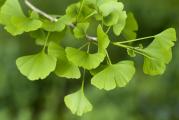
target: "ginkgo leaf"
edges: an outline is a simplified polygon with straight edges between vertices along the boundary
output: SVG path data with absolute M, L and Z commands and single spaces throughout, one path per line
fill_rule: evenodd
M 36 44 L 39 45 L 43 46 L 45 42 L 47 34 L 47 32 L 46 32 L 41 29 L 39 30 L 35 30 L 37 31 L 30 32 L 31 37 L 35 39 Z M 52 42 L 52 41 L 56 43 L 60 43 L 60 41 L 64 38 L 66 31 L 65 30 L 61 32 L 50 32 L 50 34 L 48 38 L 47 45 L 51 42 Z
M 133 14 L 131 12 L 127 14 L 126 24 L 122 32 L 125 38 L 129 40 L 134 39 L 137 37 L 136 31 L 138 31 L 138 25 L 136 20 Z
M 151 75 L 156 75 L 163 74 L 165 70 L 167 64 L 171 61 L 172 57 L 172 51 L 171 49 L 174 45 L 174 41 L 176 41 L 176 33 L 175 29 L 171 28 L 168 29 L 155 36 L 155 38 L 151 44 L 146 48 L 142 50 L 142 51 L 150 57 L 144 57 L 144 62 L 143 69 L 144 73 Z
M 67 57 L 69 61 L 70 61 L 74 64 L 80 67 L 82 67 L 89 70 L 92 69 L 94 69 L 99 66 L 99 65 L 104 59 L 106 55 L 105 50 L 108 46 L 110 41 L 109 40 L 108 36 L 106 34 L 103 30 L 101 26 L 99 25 L 97 29 L 98 51 L 99 52 L 91 54 L 86 52 L 87 51 L 81 51 L 81 50 L 69 47 L 66 48 Z
M 34 55 L 25 56 L 21 57 L 16 60 L 16 64 L 21 73 L 25 76 L 30 80 L 37 80 L 46 78 L 49 74 L 55 70 L 56 64 L 57 59 L 54 57 L 50 55 L 48 55 L 43 51 L 39 53 Z
M 68 47 L 67 47 L 65 51 L 66 51 L 68 60 L 74 64 L 80 67 L 82 67 L 89 70 L 92 69 L 93 69 L 99 66 L 99 65 L 104 59 L 105 55 L 102 53 L 98 53 L 90 54 L 84 51 L 79 50 L 79 49 Z
M 13 35 L 18 35 L 24 33 L 22 32 L 27 32 L 36 30 L 40 28 L 42 24 L 42 22 L 41 21 L 37 19 L 33 19 L 32 17 L 29 18 L 25 16 L 21 8 L 18 0 L 6 0 L 6 1 L 1 8 L 0 13 L 0 23 L 4 25 L 5 25 L 5 29 L 10 33 Z
M 80 72 L 79 68 L 75 65 L 73 63 L 69 62 L 66 56 L 65 49 L 61 47 L 57 44 L 53 42 L 50 42 L 49 46 L 48 47 L 48 53 L 53 56 L 54 56 L 58 59 L 57 62 L 56 68 L 55 70 L 55 74 L 60 77 L 73 78 L 77 79 L 80 78 L 81 75 Z
M 80 90 L 76 92 L 69 95 L 65 96 L 64 100 L 66 105 L 71 111 L 72 113 L 78 115 L 78 116 L 82 116 L 83 114 L 88 112 L 92 110 L 93 108 L 92 104 L 91 104 L 87 98 L 86 98 L 82 89 L 80 89 Z
M 74 35 L 77 39 L 83 38 L 86 37 L 86 33 L 89 26 L 89 23 L 78 23 L 76 27 L 73 29 Z
M 98 45 L 98 52 L 103 52 L 109 45 L 110 41 L 107 34 L 104 32 L 100 24 L 97 29 L 97 33 Z
M 117 2 L 112 0 L 109 1 L 101 2 L 102 4 L 99 5 L 99 9 L 102 13 L 103 16 L 107 16 L 114 11 L 122 11 L 124 7 L 124 6 L 121 2 Z
M 145 57 L 144 60 L 143 70 L 145 74 L 148 74 L 154 76 L 155 75 L 159 75 L 163 74 L 166 68 L 166 67 L 165 63 L 161 61 L 153 60 L 150 59 Z
M 134 75 L 135 71 L 134 63 L 131 61 L 121 61 L 123 62 L 119 62 L 119 63 L 107 66 L 105 69 L 98 73 L 92 78 L 91 83 L 93 85 L 100 89 L 111 90 L 117 87 L 122 87 L 126 86 L 127 83 L 131 80 Z
M 53 32 L 57 31 L 55 32 L 60 32 L 64 30 L 66 25 L 65 25 L 61 19 L 57 19 L 59 20 L 56 22 L 52 22 L 48 20 L 44 20 L 43 23 L 42 28 L 47 31 Z
M 111 12 L 108 16 L 104 16 L 103 19 L 104 24 L 107 26 L 111 26 L 117 24 L 120 16 L 119 17 L 119 13 L 116 11 Z
M 113 30 L 115 34 L 115 35 L 119 36 L 124 28 L 126 24 L 127 15 L 125 11 L 121 11 L 119 14 L 119 19 L 117 23 L 117 25 L 116 23 L 113 27 Z
M 122 3 L 115 0 L 105 0 L 101 1 L 97 1 L 98 7 L 99 5 L 99 10 L 102 15 L 104 25 L 108 26 L 112 26 L 118 24 L 119 26 L 119 19 L 121 22 L 122 17 L 121 19 L 122 16 L 120 15 L 124 7 Z

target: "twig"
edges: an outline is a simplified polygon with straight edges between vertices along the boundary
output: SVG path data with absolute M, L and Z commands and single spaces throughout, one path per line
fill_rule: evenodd
M 51 21 L 53 22 L 57 22 L 58 20 L 58 19 L 53 17 L 48 14 L 37 8 L 33 5 L 27 0 L 25 0 L 25 4 L 34 11 L 45 17 Z M 88 40 L 97 41 L 97 38 L 92 36 L 86 35 L 86 37 Z M 71 28 L 75 28 L 75 26 L 76 25 L 72 24 L 67 25 Z
M 25 0 L 25 4 L 34 11 L 45 17 L 51 21 L 53 22 L 57 22 L 58 20 L 55 18 L 51 16 L 37 8 L 33 5 L 27 0 Z

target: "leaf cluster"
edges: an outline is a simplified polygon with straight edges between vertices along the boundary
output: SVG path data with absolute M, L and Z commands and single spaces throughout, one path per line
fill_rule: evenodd
M 17 67 L 22 74 L 32 81 L 46 78 L 53 72 L 59 77 L 63 77 L 69 79 L 77 79 L 82 78 L 82 87 L 76 92 L 66 96 L 64 100 L 66 105 L 72 112 L 72 113 L 80 116 L 92 110 L 92 105 L 85 95 L 84 92 L 85 75 L 86 71 L 90 72 L 92 77 L 91 84 L 100 89 L 103 89 L 108 91 L 118 87 L 125 87 L 133 77 L 136 71 L 134 61 L 130 60 L 124 60 L 114 64 L 110 59 L 107 48 L 111 45 L 124 48 L 129 56 L 134 57 L 138 54 L 144 56 L 143 70 L 145 74 L 152 75 L 159 75 L 164 73 L 166 66 L 172 59 L 172 47 L 174 46 L 176 39 L 176 33 L 174 28 L 170 28 L 156 35 L 142 38 L 136 39 L 137 35 L 138 26 L 134 16 L 131 12 L 125 12 L 123 3 L 116 0 L 83 0 L 68 6 L 64 15 L 59 17 L 54 17 L 45 13 L 43 15 L 37 8 L 30 11 L 28 15 L 25 15 L 20 5 L 18 0 L 7 0 L 2 6 L 0 12 L 0 22 L 9 33 L 14 36 L 23 34 L 24 32 L 29 33 L 31 37 L 35 39 L 37 45 L 39 45 L 43 48 L 38 53 L 21 57 L 16 60 Z M 75 37 L 78 42 L 84 43 L 85 44 L 78 48 L 67 46 L 62 46 L 61 42 L 65 35 L 67 29 L 71 29 L 71 34 Z M 144 47 L 140 44 L 134 47 L 133 42 L 144 40 L 149 38 L 153 38 L 152 42 L 148 46 Z M 97 30 L 96 34 L 89 36 L 88 30 L 93 22 L 98 24 L 93 28 Z M 123 38 L 123 41 L 113 42 L 108 34 L 110 30 L 118 38 Z M 92 45 L 97 47 L 96 53 L 91 51 Z M 83 69 L 83 74 L 81 73 L 81 69 Z M 48 18 L 53 18 L 53 20 Z

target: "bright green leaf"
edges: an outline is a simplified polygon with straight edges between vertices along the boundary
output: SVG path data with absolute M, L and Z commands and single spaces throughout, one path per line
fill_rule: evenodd
M 103 16 L 107 16 L 114 11 L 118 11 L 116 12 L 121 11 L 122 11 L 124 7 L 124 6 L 121 2 L 117 2 L 112 0 L 104 2 L 100 2 L 103 3 L 99 5 L 99 9 Z
M 116 23 L 113 27 L 113 30 L 115 34 L 115 35 L 119 36 L 124 28 L 126 24 L 126 21 L 127 15 L 125 11 L 123 11 L 119 13 L 119 19 L 117 23 L 117 25 Z
M 66 105 L 71 111 L 72 113 L 78 115 L 78 116 L 82 116 L 83 114 L 88 112 L 92 110 L 93 106 L 92 105 L 87 98 L 86 98 L 82 89 L 80 89 L 80 90 L 72 94 L 65 96 L 64 100 Z
M 73 29 L 74 35 L 77 39 L 83 38 L 86 37 L 86 33 L 89 26 L 89 23 L 78 23 L 76 27 Z
M 32 37 L 36 39 L 36 41 L 35 41 L 37 45 L 39 45 L 43 46 L 45 42 L 47 32 L 44 31 L 40 29 L 41 30 L 34 31 L 30 33 L 31 37 Z M 61 32 L 51 32 L 48 39 L 47 46 L 51 41 L 52 43 L 52 41 L 56 43 L 60 43 L 60 41 L 64 38 L 66 31 L 65 30 Z
M 104 59 L 105 55 L 102 53 L 98 53 L 90 54 L 84 51 L 81 51 L 81 50 L 69 47 L 67 47 L 66 50 L 68 60 L 72 62 L 74 64 L 80 67 L 82 67 L 89 70 L 92 69 L 93 69 L 99 66 L 99 65 Z
M 97 29 L 97 33 L 98 45 L 98 52 L 103 52 L 108 46 L 110 42 L 110 41 L 107 34 L 104 32 L 100 24 Z
M 127 83 L 131 80 L 134 75 L 135 71 L 134 63 L 131 61 L 123 61 L 116 64 L 112 65 L 110 65 L 100 72 L 98 73 L 92 78 L 91 83 L 93 85 L 100 89 L 111 90 L 115 88 L 116 87 L 122 87 L 126 86 Z
M 76 79 L 80 78 L 81 74 L 80 76 L 80 71 L 78 67 L 70 62 L 68 60 L 66 56 L 65 49 L 61 47 L 57 44 L 53 42 L 50 42 L 48 49 L 48 53 L 53 56 L 57 57 L 58 60 L 57 61 L 56 69 L 55 72 L 57 76 L 61 77 L 72 78 L 76 78 Z
M 43 24 L 42 28 L 47 31 L 53 32 L 57 31 L 55 32 L 60 32 L 64 30 L 65 29 L 65 25 L 61 19 L 60 19 L 56 22 L 52 22 L 48 20 L 44 20 L 43 23 Z
M 144 73 L 151 75 L 156 75 L 163 74 L 165 70 L 166 67 L 164 66 L 167 64 L 171 61 L 172 57 L 172 51 L 171 49 L 174 45 L 174 41 L 176 41 L 176 33 L 175 29 L 171 28 L 168 29 L 155 36 L 155 39 L 153 41 L 148 47 L 143 50 L 143 52 L 149 56 L 144 58 L 144 63 L 143 67 Z
M 98 52 L 96 53 L 91 54 L 84 51 L 82 51 L 78 49 L 67 47 L 66 50 L 68 60 L 72 62 L 72 63 L 76 65 L 84 68 L 90 70 L 90 69 L 94 69 L 99 66 L 99 65 L 104 59 L 106 55 L 105 50 L 108 46 L 110 41 L 109 41 L 108 37 L 104 32 L 102 29 L 103 28 L 99 25 L 97 29 L 98 46 Z
M 18 0 L 6 0 L 6 1 L 2 7 L 0 13 L 0 23 L 4 25 L 5 25 L 5 29 L 10 33 L 13 35 L 18 35 L 24 33 L 22 32 L 27 32 L 36 30 L 40 28 L 42 24 L 42 22 L 40 20 L 36 19 L 29 18 L 25 16 L 21 8 Z
M 34 55 L 25 56 L 21 57 L 16 60 L 16 64 L 21 73 L 26 76 L 29 80 L 37 80 L 46 78 L 49 74 L 55 70 L 56 64 L 57 59 L 54 57 L 50 55 L 48 55 L 42 51 L 42 52 L 39 53 Z
M 136 31 L 138 31 L 138 25 L 136 20 L 133 14 L 132 13 L 128 13 L 127 15 L 126 24 L 123 30 L 123 34 L 125 38 L 129 40 L 134 39 L 137 37 Z

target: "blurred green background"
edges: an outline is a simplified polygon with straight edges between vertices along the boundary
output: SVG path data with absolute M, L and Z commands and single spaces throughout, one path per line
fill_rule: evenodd
M 70 80 L 59 78 L 52 74 L 46 80 L 33 82 L 30 81 L 20 74 L 16 67 L 15 62 L 17 57 L 34 53 L 39 48 L 35 44 L 34 40 L 30 38 L 27 34 L 21 36 L 13 37 L 5 31 L 1 25 L 0 30 L 0 120 L 179 120 L 179 46 L 178 42 L 173 50 L 173 60 L 168 66 L 165 75 L 153 77 L 144 75 L 142 71 L 142 57 L 135 58 L 136 64 L 138 68 L 137 73 L 132 81 L 124 88 L 119 88 L 109 92 L 101 91 L 90 85 L 90 77 L 86 78 L 87 83 L 85 91 L 86 95 L 92 103 L 94 107 L 93 111 L 84 115 L 83 117 L 77 117 L 71 114 L 71 113 L 65 106 L 63 100 L 64 95 L 66 95 L 77 90 L 79 87 L 81 80 Z M 169 27 L 175 27 L 179 32 L 179 0 L 122 0 L 126 6 L 126 9 L 133 12 L 139 24 L 139 28 L 138 37 L 141 37 L 156 34 Z M 65 8 L 71 3 L 72 3 L 78 0 L 32 0 L 33 4 L 50 14 L 64 14 Z M 113 55 L 113 59 L 119 58 L 118 60 L 125 57 L 120 55 L 120 51 L 117 49 Z M 22 0 L 22 7 L 26 8 Z M 66 39 L 70 39 L 67 35 Z

